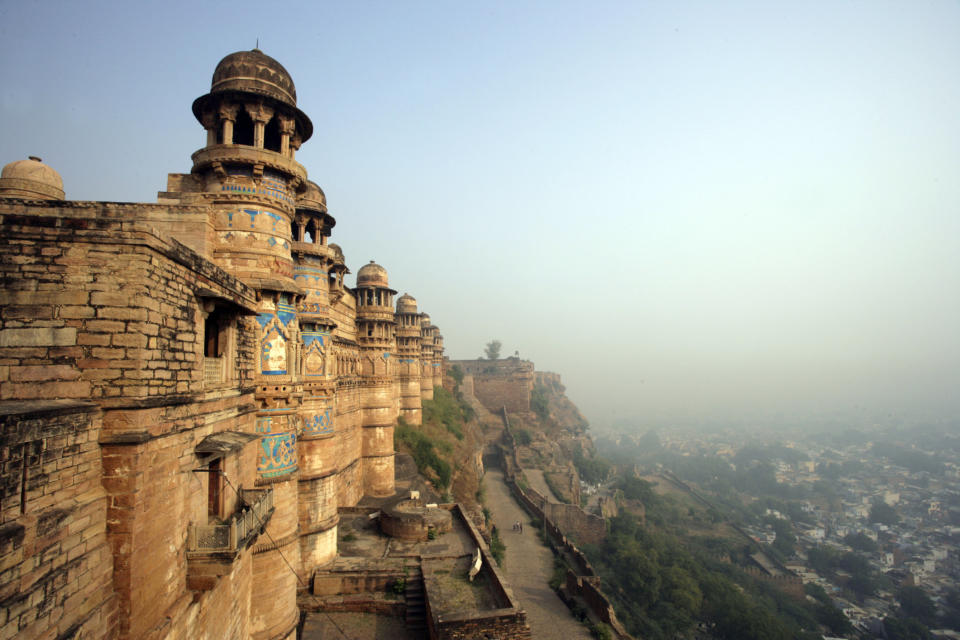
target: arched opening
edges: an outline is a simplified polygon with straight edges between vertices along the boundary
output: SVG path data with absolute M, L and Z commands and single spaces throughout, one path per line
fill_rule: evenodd
M 281 136 L 279 128 L 279 120 L 275 115 L 267 124 L 264 131 L 264 148 L 279 153 L 281 146 Z
M 244 145 L 253 146 L 254 142 L 254 123 L 245 109 L 239 109 L 233 132 L 233 143 Z
M 220 341 L 221 319 L 221 315 L 215 312 L 207 316 L 204 325 L 204 357 L 211 358 L 219 358 L 222 354 Z
M 307 224 L 305 228 L 305 235 L 303 241 L 309 243 L 316 243 L 317 233 L 315 221 L 311 219 Z

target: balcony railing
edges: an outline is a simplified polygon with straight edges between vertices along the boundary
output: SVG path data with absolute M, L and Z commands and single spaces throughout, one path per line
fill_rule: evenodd
M 204 357 L 203 362 L 203 371 L 205 384 L 209 385 L 219 383 L 223 381 L 223 358 L 208 357 Z
M 187 552 L 209 553 L 220 552 L 234 552 L 241 548 L 265 525 L 273 511 L 273 493 L 271 489 L 255 490 L 240 489 L 240 494 L 243 504 L 239 511 L 233 514 L 226 524 L 202 525 L 192 525 L 188 526 Z

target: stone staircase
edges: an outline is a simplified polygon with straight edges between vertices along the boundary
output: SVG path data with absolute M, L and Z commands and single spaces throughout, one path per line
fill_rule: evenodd
M 424 585 L 422 573 L 419 568 L 408 574 L 405 590 L 406 614 L 405 622 L 408 629 L 413 632 L 420 631 L 427 632 L 427 613 L 426 609 Z

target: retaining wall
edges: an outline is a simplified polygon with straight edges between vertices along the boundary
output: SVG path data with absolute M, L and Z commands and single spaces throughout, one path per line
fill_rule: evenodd
M 620 640 L 633 640 L 615 614 L 612 603 L 601 590 L 599 577 L 586 557 L 564 533 L 552 517 L 552 512 L 544 510 L 551 506 L 540 493 L 531 488 L 522 488 L 517 480 L 522 474 L 513 434 L 510 426 L 506 406 L 501 413 L 505 427 L 504 436 L 505 444 L 500 450 L 505 480 L 519 503 L 535 518 L 541 520 L 547 538 L 556 553 L 562 554 L 574 571 L 568 571 L 563 598 L 569 603 L 575 597 L 584 603 L 595 618 L 607 624 Z M 604 523 L 604 537 L 606 532 Z

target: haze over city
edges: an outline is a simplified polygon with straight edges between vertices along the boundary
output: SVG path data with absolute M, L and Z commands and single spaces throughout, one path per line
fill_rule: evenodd
M 563 377 L 571 397 L 595 426 L 627 419 L 650 425 L 767 420 L 794 423 L 813 418 L 904 421 L 954 419 L 960 409 L 960 120 L 960 5 L 948 2 L 754 3 L 474 3 L 366 3 L 336 8 L 297 3 L 266 11 L 257 3 L 168 4 L 154 8 L 130 3 L 5 3 L 0 6 L 0 156 L 6 162 L 36 154 L 61 173 L 68 199 L 151 201 L 166 186 L 159 177 L 191 167 L 183 149 L 200 149 L 206 136 L 186 106 L 209 88 L 211 70 L 226 52 L 258 47 L 285 65 L 296 82 L 298 103 L 313 119 L 315 135 L 297 156 L 326 192 L 338 242 L 354 272 L 371 258 L 388 269 L 393 286 L 413 294 L 442 330 L 450 358 L 478 357 L 491 339 Z

